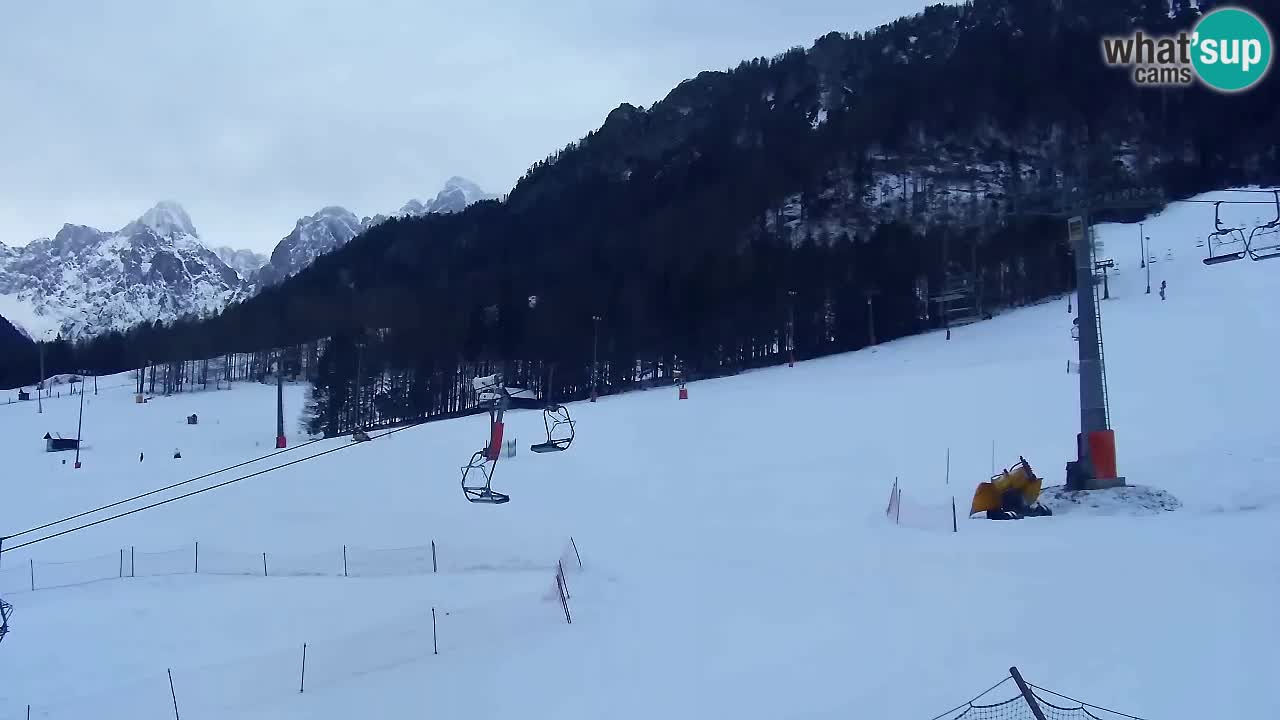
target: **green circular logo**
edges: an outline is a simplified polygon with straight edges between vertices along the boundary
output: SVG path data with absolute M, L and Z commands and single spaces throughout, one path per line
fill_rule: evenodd
M 1268 28 L 1256 14 L 1240 8 L 1224 7 L 1206 14 L 1193 29 L 1192 63 L 1201 80 L 1212 89 L 1224 92 L 1238 92 L 1254 86 L 1267 74 L 1272 58 L 1272 40 Z

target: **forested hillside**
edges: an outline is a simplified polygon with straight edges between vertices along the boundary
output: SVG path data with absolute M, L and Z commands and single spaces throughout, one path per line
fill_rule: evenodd
M 938 6 L 868 33 L 828 34 L 809 48 L 694 77 L 648 109 L 622 104 L 593 132 L 534 165 L 504 199 L 481 202 L 458 214 L 397 219 L 378 225 L 291 279 L 213 317 L 106 336 L 70 350 L 75 365 L 111 371 L 153 363 L 290 347 L 289 357 L 316 356 L 307 373 L 316 384 L 317 428 L 336 433 L 355 423 L 384 423 L 466 409 L 458 384 L 481 363 L 505 362 L 522 383 L 540 388 L 554 363 L 557 397 L 586 395 L 594 351 L 601 361 L 601 391 L 615 391 L 668 374 L 678 362 L 691 374 L 721 374 L 786 358 L 791 319 L 798 358 L 845 351 L 1044 298 L 1071 288 L 1070 254 L 1061 220 L 1043 213 L 1046 197 L 1156 186 L 1172 197 L 1235 183 L 1262 183 L 1280 180 L 1278 94 L 1273 77 L 1246 94 L 1222 95 L 1200 88 L 1139 88 L 1100 60 L 1100 36 L 1141 29 L 1168 34 L 1192 26 L 1199 10 L 1161 0 L 982 0 L 957 6 Z M 1274 18 L 1276 2 L 1244 4 Z M 358 386 L 367 412 L 350 413 Z M 944 292 L 959 298 L 944 306 L 928 300 Z

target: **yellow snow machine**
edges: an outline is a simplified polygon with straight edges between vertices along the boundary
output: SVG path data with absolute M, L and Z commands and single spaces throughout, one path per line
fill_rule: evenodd
M 984 511 L 988 519 L 999 520 L 1020 519 L 1024 517 L 1048 516 L 1053 514 L 1051 510 L 1038 502 L 1043 482 L 1034 473 L 1026 459 L 1020 456 L 1017 464 L 977 486 L 971 506 L 970 516 Z

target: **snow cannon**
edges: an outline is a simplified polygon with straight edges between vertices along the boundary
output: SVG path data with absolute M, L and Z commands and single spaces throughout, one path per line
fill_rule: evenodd
M 1018 463 L 977 486 L 971 506 L 970 516 L 984 511 L 988 519 L 998 520 L 1017 519 L 1030 516 L 1052 516 L 1052 511 L 1038 502 L 1042 487 L 1042 481 L 1034 472 L 1025 458 L 1020 456 Z
M 472 378 L 472 385 L 477 397 L 477 401 L 482 407 L 496 404 L 502 395 L 503 388 L 503 379 L 501 374 L 496 373 L 488 376 Z

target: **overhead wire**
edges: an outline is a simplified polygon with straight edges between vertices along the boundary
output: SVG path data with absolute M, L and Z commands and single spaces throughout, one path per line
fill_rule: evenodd
M 320 441 L 326 438 L 318 438 L 287 448 L 216 470 L 137 495 L 89 510 L 72 515 L 18 532 L 0 537 L 6 540 L 19 537 L 63 523 L 134 501 L 204 479 L 295 450 Z
M 0 553 L 5 553 L 23 548 L 125 517 L 210 491 L 320 457 L 355 447 L 358 444 L 346 444 L 228 480 L 209 486 L 103 518 L 9 547 L 0 548 Z M 370 440 L 377 440 L 424 424 L 420 421 L 375 436 L 371 436 Z M 97 511 L 90 511 L 77 516 L 82 517 Z M 119 505 L 128 500 L 103 508 Z M 45 524 L 48 527 L 59 523 Z M 184 484 L 190 481 L 185 481 L 174 486 Z

